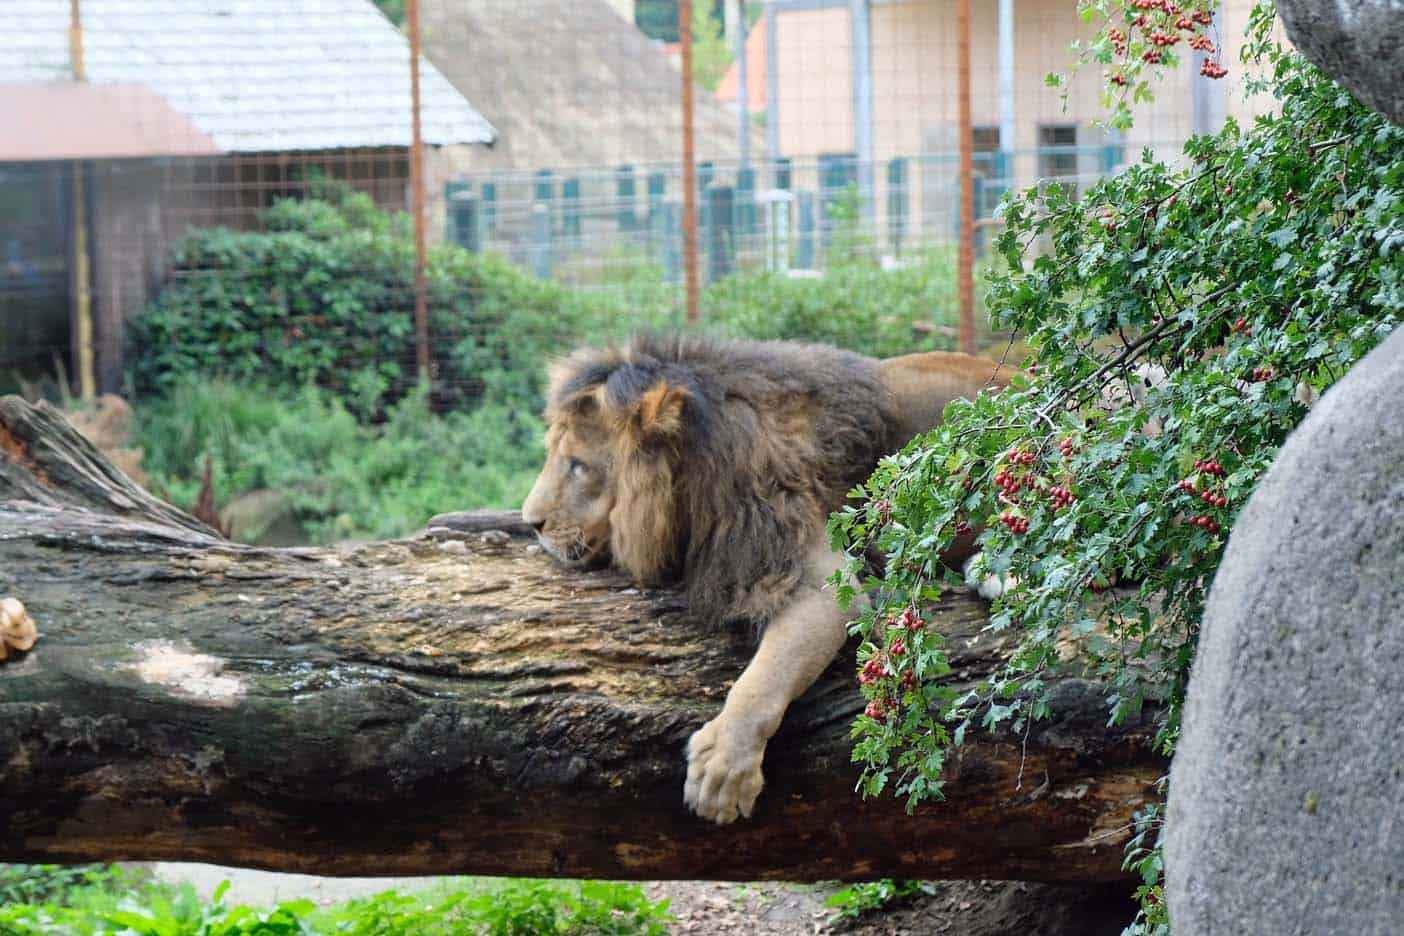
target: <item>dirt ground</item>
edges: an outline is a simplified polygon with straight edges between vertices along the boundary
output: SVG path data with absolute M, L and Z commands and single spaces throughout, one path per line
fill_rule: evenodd
M 833 914 L 822 905 L 839 886 L 832 884 L 749 883 L 663 881 L 642 884 L 650 899 L 668 898 L 675 920 L 669 931 L 680 936 L 813 936 L 818 933 L 852 936 L 920 936 L 924 934 L 959 936 L 1117 936 L 1134 915 L 1129 885 L 1061 886 L 1011 882 L 935 882 L 928 893 L 896 903 L 857 922 L 829 922 Z M 187 881 L 208 897 L 223 879 L 232 883 L 226 900 L 258 906 L 305 898 L 326 905 L 392 889 L 408 892 L 428 888 L 437 878 L 325 878 L 195 864 L 158 863 L 148 867 L 159 878 L 173 883 Z
M 765 934 L 769 936 L 807 936 L 832 933 L 853 936 L 920 936 L 925 933 L 967 936 L 1118 936 L 1134 915 L 1130 885 L 1074 887 L 1011 882 L 972 881 L 968 882 L 934 882 L 932 894 L 910 898 L 855 922 L 829 922 L 833 913 L 822 906 L 836 886 L 759 883 L 741 885 L 711 882 L 653 882 L 644 887 L 651 898 L 669 897 L 671 912 L 678 918 L 671 931 L 699 936 L 730 934 Z

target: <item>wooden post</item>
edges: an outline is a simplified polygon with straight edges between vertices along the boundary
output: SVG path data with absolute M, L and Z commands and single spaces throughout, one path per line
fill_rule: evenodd
M 683 215 L 684 257 L 686 288 L 686 319 L 690 325 L 699 321 L 697 237 L 696 172 L 694 153 L 694 113 L 692 67 L 693 56 L 691 27 L 692 19 L 692 0 L 679 0 L 679 25 L 681 52 L 681 90 L 683 169 Z
M 416 356 L 418 379 L 425 383 L 431 378 L 431 362 L 429 342 L 426 274 L 427 254 L 424 211 L 424 176 L 419 72 L 420 40 L 418 0 L 407 0 L 406 11 L 410 50 L 411 105 L 412 111 L 412 137 L 410 159 L 410 171 L 412 191 L 412 208 L 416 253 L 414 283 L 415 305 Z
M 958 111 L 960 202 L 961 221 L 958 254 L 959 341 L 961 350 L 967 353 L 975 352 L 973 297 L 974 206 L 973 163 L 971 117 L 971 95 L 970 0 L 956 0 L 956 18 L 958 53 Z
M 87 207 L 86 164 L 81 161 L 73 161 L 70 179 L 71 218 L 74 232 L 72 281 L 74 338 L 80 398 L 88 402 L 96 397 L 94 345 L 94 327 L 91 296 L 91 266 Z M 80 5 L 80 0 L 70 0 L 69 52 L 73 79 L 78 82 L 86 82 L 86 73 Z

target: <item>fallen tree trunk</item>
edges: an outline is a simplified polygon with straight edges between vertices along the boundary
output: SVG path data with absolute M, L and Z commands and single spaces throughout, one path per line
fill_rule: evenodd
M 910 816 L 895 799 L 860 800 L 846 734 L 860 703 L 849 653 L 793 708 L 766 755 L 767 787 L 751 820 L 720 828 L 693 818 L 682 805 L 683 746 L 689 734 L 714 713 L 751 652 L 748 640 L 690 619 L 677 593 L 639 591 L 614 574 L 568 572 L 539 555 L 515 514 L 462 515 L 411 539 L 332 549 L 265 549 L 233 544 L 130 484 L 52 409 L 8 398 L 0 402 L 0 590 L 23 600 L 42 632 L 37 646 L 0 667 L 0 861 L 192 860 L 334 875 L 475 873 L 615 878 L 850 879 L 885 876 L 1090 881 L 1119 878 L 1127 824 L 1166 766 L 1150 749 L 1149 721 L 1107 730 L 1102 691 L 1094 684 L 1069 678 L 1057 686 L 1055 714 L 1022 737 L 972 735 L 951 763 L 947 802 L 922 805 Z M 981 631 L 985 609 L 968 595 L 949 595 L 932 615 L 949 639 L 957 681 L 972 684 L 997 665 L 1005 648 Z

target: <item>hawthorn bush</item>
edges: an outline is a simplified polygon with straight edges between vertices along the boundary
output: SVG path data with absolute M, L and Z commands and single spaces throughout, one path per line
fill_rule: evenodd
M 1258 9 L 1246 49 L 1267 68 L 1261 84 L 1277 95 L 1277 111 L 1246 131 L 1231 122 L 1219 134 L 1192 139 L 1178 167 L 1144 159 L 1077 198 L 1058 189 L 1027 193 L 1006 203 L 998 248 L 1011 274 L 992 279 L 987 304 L 995 324 L 1027 338 L 1026 377 L 1001 394 L 951 404 L 943 425 L 884 462 L 855 496 L 866 502 L 834 516 L 830 530 L 858 576 L 865 548 L 877 544 L 888 557 L 886 572 L 857 586 L 872 598 L 853 628 L 861 635 L 860 680 L 870 705 L 853 727 L 866 795 L 891 790 L 913 802 L 941 796 L 943 759 L 968 731 L 1002 727 L 1018 732 L 1048 712 L 1045 676 L 1067 666 L 1090 667 L 1108 682 L 1110 719 L 1120 721 L 1152 701 L 1159 715 L 1158 747 L 1172 754 L 1204 603 L 1237 513 L 1306 409 L 1311 392 L 1325 389 L 1396 327 L 1404 310 L 1404 131 L 1369 110 L 1299 57 L 1270 41 L 1271 10 Z M 959 694 L 942 679 L 950 670 L 940 634 L 923 626 L 921 607 L 953 576 L 938 564 L 942 549 L 966 526 L 982 527 L 984 567 L 1018 583 L 992 606 L 990 628 L 1017 631 L 1020 649 L 995 679 Z M 1159 815 L 1142 816 L 1126 858 L 1143 876 L 1141 917 L 1129 932 L 1168 933 L 1160 882 Z M 1079 639 L 1087 654 L 1071 664 L 1060 660 L 1057 644 Z M 1128 27 L 1148 8 L 1144 0 L 1124 4 Z

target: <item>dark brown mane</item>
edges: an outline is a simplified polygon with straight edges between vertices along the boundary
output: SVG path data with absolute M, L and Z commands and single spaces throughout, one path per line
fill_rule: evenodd
M 615 509 L 611 514 L 612 559 L 644 581 L 682 580 L 695 612 L 713 618 L 764 621 L 782 606 L 801 578 L 807 553 L 822 542 L 825 517 L 843 504 L 847 491 L 866 478 L 881 457 L 897 447 L 895 408 L 874 360 L 824 346 L 782 342 L 740 342 L 690 336 L 638 337 L 622 347 L 577 352 L 553 367 L 546 414 L 552 424 L 582 416 L 604 420 L 614 440 Z

